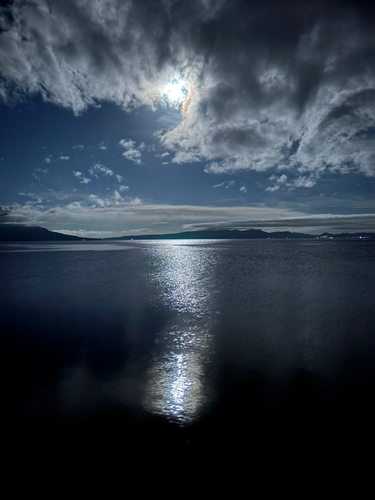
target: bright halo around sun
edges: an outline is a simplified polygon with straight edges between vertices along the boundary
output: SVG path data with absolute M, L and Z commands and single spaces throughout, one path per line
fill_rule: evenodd
M 188 97 L 189 91 L 187 83 L 179 79 L 175 79 L 168 83 L 164 88 L 162 92 L 162 98 L 168 106 L 173 107 L 178 109 L 182 108 L 184 104 Z

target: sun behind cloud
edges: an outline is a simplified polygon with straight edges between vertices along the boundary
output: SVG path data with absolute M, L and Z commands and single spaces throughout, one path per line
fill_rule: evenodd
M 181 79 L 177 78 L 170 81 L 163 89 L 161 95 L 161 99 L 167 106 L 183 110 L 186 102 L 189 98 L 189 93 L 190 91 L 188 83 Z

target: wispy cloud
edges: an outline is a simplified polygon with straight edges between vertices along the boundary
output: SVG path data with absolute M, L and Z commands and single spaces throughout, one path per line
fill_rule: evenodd
M 42 176 L 46 176 L 49 171 L 49 169 L 36 168 L 33 173 L 32 176 L 36 179 L 40 181 Z
M 115 173 L 109 168 L 103 165 L 103 164 L 99 162 L 94 164 L 93 165 L 89 170 L 90 175 L 97 177 L 98 177 L 97 173 L 107 176 L 111 177 L 115 175 Z
M 185 230 L 211 230 L 224 229 L 231 230 L 235 229 L 239 230 L 260 229 L 267 231 L 285 231 L 304 232 L 310 234 L 320 234 L 326 231 L 335 233 L 348 232 L 359 232 L 363 231 L 370 232 L 375 232 L 375 214 L 352 214 L 348 215 L 336 214 L 322 214 L 318 215 L 307 215 L 293 218 L 287 217 L 264 219 L 257 220 L 255 219 L 226 221 L 211 223 L 212 222 L 202 223 L 186 224 L 183 226 Z
M 43 223 L 47 228 L 56 229 L 69 223 L 70 227 L 90 231 L 115 231 L 119 234 L 136 228 L 155 226 L 158 233 L 175 232 L 184 230 L 223 229 L 242 229 L 259 228 L 270 231 L 275 230 L 290 230 L 318 234 L 324 231 L 340 232 L 375 231 L 375 214 L 333 214 L 307 215 L 300 211 L 283 208 L 267 207 L 260 205 L 233 207 L 215 207 L 147 204 L 136 198 L 120 196 L 119 192 L 113 191 L 110 196 L 88 195 L 85 201 L 70 202 L 64 206 L 56 206 L 52 208 L 41 208 L 32 204 L 4 206 L 0 208 L 0 221 L 5 222 Z
M 20 192 L 18 193 L 20 196 L 29 197 L 31 200 L 26 203 L 28 204 L 39 204 L 43 203 L 43 199 L 39 194 L 30 192 L 26 193 Z
M 219 184 L 213 185 L 212 188 L 214 189 L 218 188 L 223 187 L 227 189 L 234 187 L 235 183 L 236 183 L 235 180 L 229 180 L 231 181 L 226 181 Z

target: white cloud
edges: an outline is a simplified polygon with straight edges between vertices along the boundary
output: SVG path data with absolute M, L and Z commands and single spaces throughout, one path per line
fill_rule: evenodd
M 200 154 L 196 151 L 177 151 L 173 158 L 172 159 L 172 163 L 176 163 L 180 164 L 185 163 L 189 163 L 198 162 L 202 160 L 202 158 Z
M 310 188 L 314 186 L 317 182 L 316 177 L 312 175 L 310 176 L 300 176 L 296 179 L 290 184 L 289 185 L 293 188 L 300 188 L 298 187 Z
M 80 144 L 81 145 L 77 145 L 73 146 L 73 149 L 83 150 L 84 149 L 84 145 Z
M 89 170 L 90 175 L 97 177 L 97 173 L 99 173 L 105 176 L 109 176 L 111 177 L 115 175 L 114 171 L 105 166 L 99 162 L 94 164 L 93 165 Z
M 235 183 L 235 180 L 230 180 L 232 181 L 225 181 L 219 184 L 213 185 L 212 188 L 214 189 L 218 188 L 223 187 L 227 189 L 234 187 Z
M 58 159 L 62 161 L 68 161 L 70 158 L 70 156 L 66 156 L 61 155 Z
M 93 194 L 89 194 L 89 198 L 94 204 L 94 205 L 102 208 L 113 207 L 119 207 L 120 205 L 125 207 L 135 205 L 139 205 L 143 203 L 139 198 L 133 198 L 129 197 L 123 198 L 120 194 L 118 190 L 114 190 L 112 196 L 104 197 Z M 126 189 L 120 190 L 121 191 L 128 191 Z
M 46 156 L 48 157 L 45 157 L 43 161 L 46 163 L 51 163 L 51 161 L 52 161 L 50 157 Z
M 302 177 L 295 185 L 317 182 L 325 171 L 344 174 L 351 172 L 375 176 L 375 64 L 371 52 L 375 39 L 374 31 L 369 28 L 367 11 L 363 2 L 345 4 L 345 8 L 322 3 L 316 12 L 315 2 L 305 1 L 298 10 L 291 1 L 280 10 L 277 2 L 257 3 L 245 15 L 243 2 L 212 2 L 197 0 L 185 7 L 184 2 L 159 2 L 149 3 L 113 0 L 89 2 L 85 0 L 33 0 L 33 2 L 8 2 L 6 15 L 1 16 L 0 50 L 1 98 L 9 101 L 25 94 L 40 94 L 44 100 L 79 113 L 102 102 L 113 102 L 129 112 L 144 104 L 156 109 L 166 82 L 177 75 L 186 81 L 191 89 L 181 116 L 158 133 L 161 143 L 173 155 L 173 163 L 208 162 L 206 172 L 219 173 L 246 170 L 264 171 L 283 166 L 293 176 Z M 124 157 L 140 165 L 144 145 L 123 139 Z
M 72 227 L 77 230 L 98 231 L 115 231 L 119 234 L 123 234 L 127 231 L 131 233 L 132 229 L 155 226 L 159 233 L 175 232 L 183 230 L 194 230 L 220 228 L 231 228 L 248 229 L 253 227 L 268 230 L 290 230 L 317 233 L 327 230 L 335 232 L 348 231 L 352 232 L 363 231 L 374 231 L 375 223 L 375 214 L 365 214 L 343 215 L 323 214 L 312 216 L 295 210 L 267 207 L 260 205 L 232 207 L 216 207 L 169 205 L 151 205 L 142 203 L 136 198 L 123 198 L 121 202 L 115 195 L 105 198 L 95 195 L 91 195 L 87 198 L 87 202 L 72 202 L 62 207 L 45 208 L 31 204 L 0 207 L 0 220 L 4 222 L 17 222 L 41 224 L 52 230 L 63 227 Z
M 244 185 L 240 187 L 239 190 L 239 191 L 243 193 L 247 193 L 247 190 L 245 186 Z
M 278 190 L 281 186 L 285 184 L 288 178 L 287 175 L 283 174 L 282 175 L 278 177 L 275 175 L 273 175 L 268 179 L 275 182 L 274 186 L 266 188 L 266 191 L 270 192 L 274 192 Z M 296 185 L 299 184 L 294 182 L 293 184 L 288 184 L 289 186 L 298 187 L 302 187 L 302 185 Z M 303 186 L 306 187 L 312 187 L 310 186 Z
M 146 147 L 144 142 L 142 142 L 136 149 L 136 142 L 130 139 L 123 139 L 118 143 L 126 150 L 122 155 L 127 159 L 134 162 L 136 164 L 140 164 L 142 155 L 141 151 L 143 151 Z
M 90 181 L 90 179 L 85 177 L 80 171 L 73 171 L 73 175 L 77 178 L 78 178 L 81 184 L 88 184 Z
M 142 203 L 141 199 L 137 197 L 133 198 L 133 199 L 129 201 L 129 205 L 141 205 Z
M 128 150 L 129 149 L 134 149 L 136 142 L 130 139 L 123 139 L 119 141 L 119 144 L 124 148 Z
M 140 164 L 141 162 L 141 152 L 137 150 L 129 150 L 122 153 L 122 154 L 125 158 L 129 160 L 134 162 L 136 164 Z

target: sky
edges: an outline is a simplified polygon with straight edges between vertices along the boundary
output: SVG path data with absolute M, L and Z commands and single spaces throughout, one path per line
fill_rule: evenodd
M 309 233 L 375 231 L 375 4 L 360 1 L 198 0 L 0 0 L 0 223 L 34 224 L 62 233 L 90 237 L 172 233 L 186 230 L 237 229 L 289 230 Z

